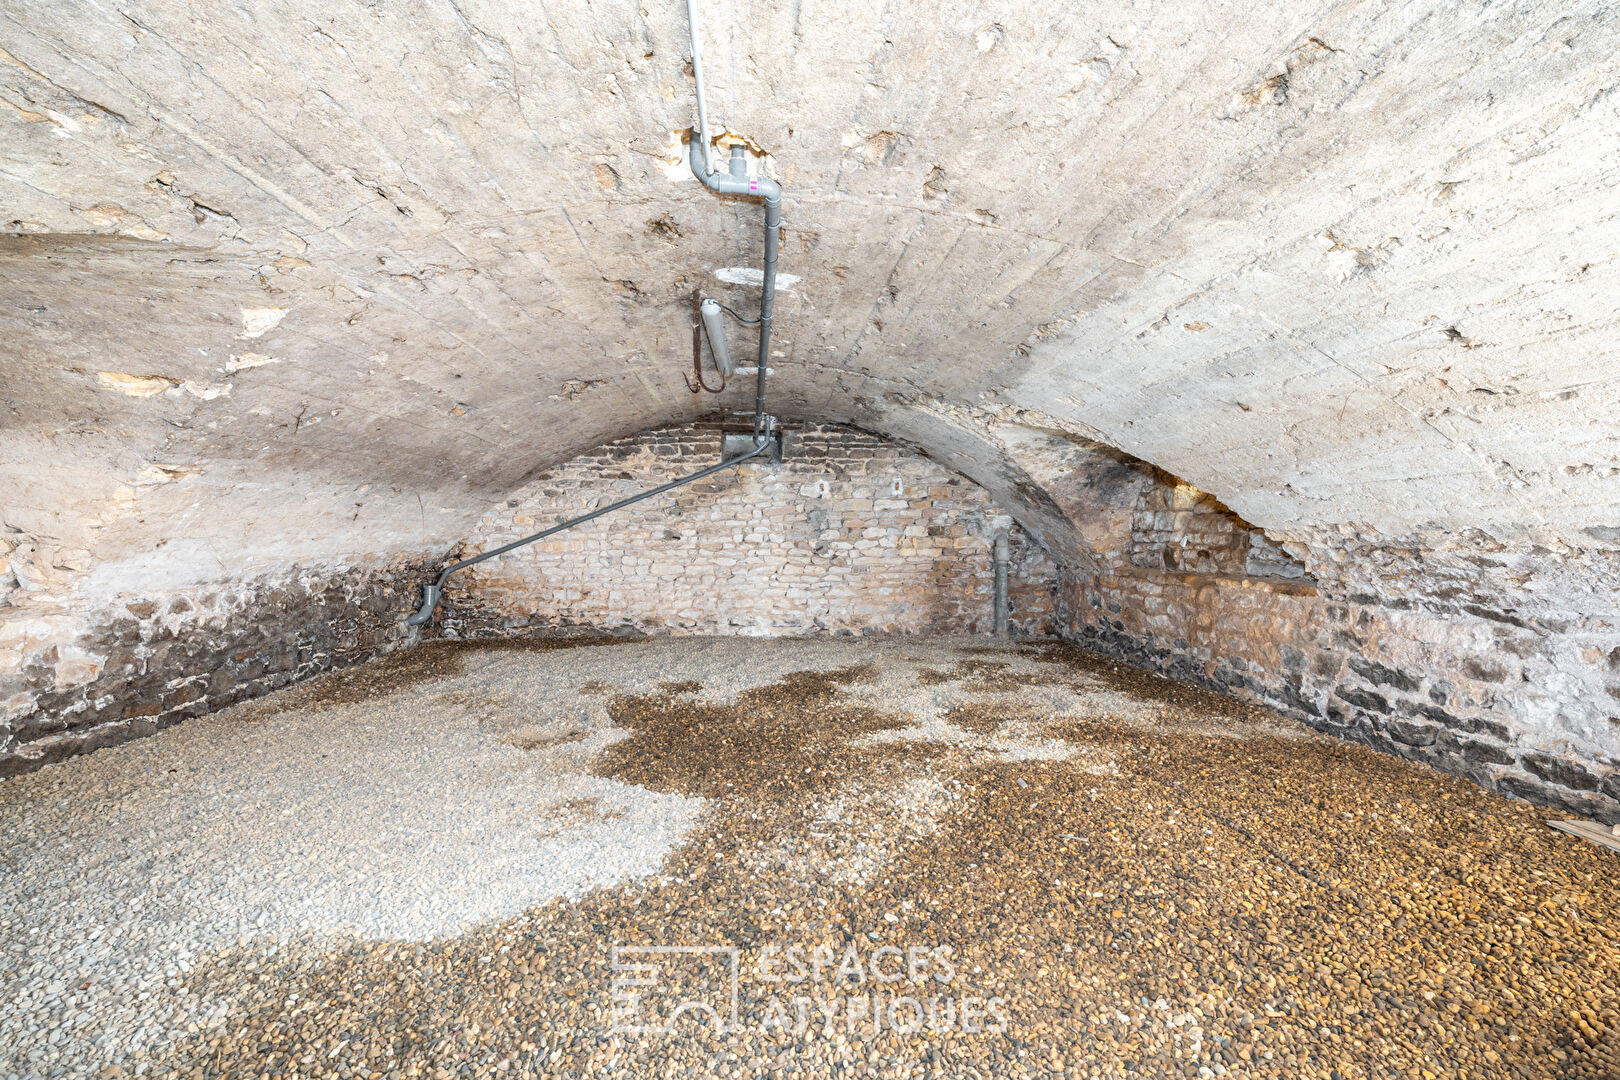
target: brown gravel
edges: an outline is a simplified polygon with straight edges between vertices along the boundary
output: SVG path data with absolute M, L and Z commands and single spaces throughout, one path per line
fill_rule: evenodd
M 942 669 L 937 655 L 798 672 L 723 700 L 685 683 L 610 699 L 613 722 L 631 733 L 595 759 L 598 775 L 710 800 L 701 829 L 668 858 L 663 877 L 547 904 L 512 920 L 439 942 L 229 948 L 196 965 L 189 983 L 231 1003 L 227 1025 L 190 1033 L 142 1075 L 607 1077 L 880 1076 L 1468 1078 L 1620 1078 L 1620 865 L 1611 853 L 1545 828 L 1545 812 L 1365 748 L 1295 731 L 1263 711 L 1058 646 L 976 653 Z M 830 948 L 949 947 L 956 993 L 1005 1000 L 1006 1031 L 901 1034 L 813 1024 L 801 1034 L 762 1027 L 777 987 L 756 977 L 761 949 L 774 943 Z M 666 1037 L 611 1033 L 612 945 L 731 945 L 741 950 L 740 1031 L 725 1036 L 693 1023 Z M 1123 705 L 1053 719 L 1048 730 L 1084 751 L 1067 760 L 1010 760 L 944 743 L 882 740 L 915 722 L 884 700 L 886 665 L 955 694 L 943 718 L 972 733 L 1040 715 L 1040 695 L 1055 687 Z

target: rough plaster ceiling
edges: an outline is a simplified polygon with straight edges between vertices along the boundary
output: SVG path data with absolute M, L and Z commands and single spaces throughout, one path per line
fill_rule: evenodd
M 1015 405 L 1170 469 L 1263 526 L 1283 530 L 1350 522 L 1391 535 L 1431 527 L 1610 541 L 1620 476 L 1615 294 L 1620 293 L 1620 15 L 1604 4 L 1140 3 L 1010 6 L 993 17 L 967 4 L 712 3 L 707 37 L 717 120 L 768 150 L 786 189 L 784 271 L 801 279 L 780 296 L 774 407 L 787 416 L 860 422 L 1015 484 L 1020 466 L 981 458 L 1007 445 L 921 416 L 952 406 Z M 717 399 L 689 395 L 688 295 L 694 285 L 747 307 L 755 290 L 723 284 L 715 270 L 758 264 L 759 210 L 703 191 L 674 161 L 692 112 L 682 5 L 296 2 L 201 7 L 149 2 L 0 4 L 0 231 L 0 325 L 6 525 L 58 548 L 57 566 L 90 592 L 218 577 L 288 562 L 445 547 L 524 476 L 608 438 L 714 409 Z

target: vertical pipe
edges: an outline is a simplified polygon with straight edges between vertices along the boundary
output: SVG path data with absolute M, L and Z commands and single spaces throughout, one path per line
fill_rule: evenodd
M 994 575 L 994 633 L 999 638 L 1007 638 L 1009 631 L 1009 602 L 1008 589 L 1009 543 L 1007 533 L 998 531 L 993 541 Z
M 781 199 L 779 194 L 766 196 L 765 205 L 765 246 L 758 346 L 754 434 L 757 443 L 764 435 L 767 368 L 770 360 L 770 338 L 780 237 L 781 211 Z
M 713 171 L 710 156 L 710 145 L 707 125 L 705 91 L 700 52 L 697 9 L 697 0 L 687 0 L 690 32 L 690 44 L 695 83 L 699 126 L 698 133 L 701 143 L 702 168 L 705 175 Z
M 767 426 L 765 407 L 766 383 L 770 357 L 770 336 L 780 238 L 781 212 L 781 187 L 762 172 L 754 179 L 747 176 L 746 152 L 741 145 L 732 144 L 729 175 L 719 175 L 712 171 L 697 25 L 696 0 L 687 0 L 695 81 L 697 85 L 699 130 L 689 133 L 689 163 L 693 172 L 704 185 L 716 192 L 764 197 L 766 213 L 766 237 L 760 314 L 754 431 L 756 445 L 764 439 Z

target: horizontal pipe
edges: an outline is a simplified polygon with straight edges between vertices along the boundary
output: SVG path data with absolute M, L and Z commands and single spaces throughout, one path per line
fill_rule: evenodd
M 659 495 L 681 486 L 715 474 L 761 454 L 771 447 L 770 441 L 756 441 L 754 447 L 746 453 L 595 510 L 542 531 L 471 558 L 460 561 L 443 570 L 434 584 L 424 586 L 421 609 L 407 619 L 407 625 L 420 626 L 430 621 L 441 595 L 446 579 L 453 573 L 636 503 Z

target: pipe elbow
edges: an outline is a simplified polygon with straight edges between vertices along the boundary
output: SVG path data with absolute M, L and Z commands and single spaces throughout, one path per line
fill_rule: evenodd
M 719 176 L 708 173 L 703 166 L 703 138 L 696 128 L 687 128 L 687 162 L 692 168 L 692 175 L 697 177 L 709 191 L 719 191 Z
M 689 155 L 689 165 L 694 176 L 709 189 L 724 194 L 738 194 L 764 198 L 767 204 L 780 205 L 782 187 L 774 181 L 762 175 L 757 178 L 736 177 L 723 173 L 706 174 L 702 162 L 702 137 L 696 129 L 688 129 Z
M 688 128 L 689 156 L 689 165 L 693 175 L 707 186 L 711 186 L 710 181 L 704 170 L 703 161 L 701 136 L 697 128 Z
M 405 620 L 408 626 L 420 626 L 429 622 L 439 601 L 442 591 L 442 585 L 438 584 L 423 585 L 423 595 L 420 609 Z
M 754 186 L 751 192 L 762 197 L 768 205 L 780 206 L 782 195 L 782 190 L 780 184 L 762 175 L 756 180 L 751 182 Z

